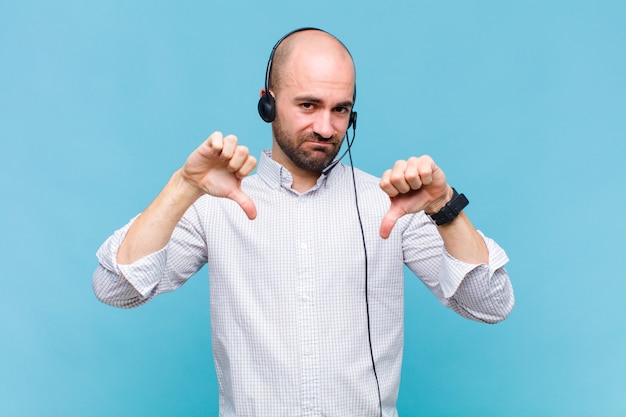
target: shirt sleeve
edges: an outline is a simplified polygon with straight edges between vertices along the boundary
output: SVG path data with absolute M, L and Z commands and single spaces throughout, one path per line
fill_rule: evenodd
M 122 265 L 117 263 L 117 254 L 120 246 L 129 229 L 136 217 L 106 240 L 96 253 L 99 263 L 93 276 L 92 283 L 95 295 L 100 301 L 113 306 L 123 308 L 131 308 L 144 304 L 159 294 L 175 290 L 181 286 L 206 263 L 206 246 L 200 213 L 195 203 L 185 214 L 175 229 L 170 240 L 165 247 L 136 261 L 132 264 Z
M 514 296 L 512 286 L 505 266 L 509 259 L 504 250 L 494 241 L 479 231 L 485 242 L 489 253 L 488 264 L 474 264 L 463 262 L 453 257 L 447 252 L 435 225 L 421 213 L 415 215 L 405 232 L 404 241 L 404 249 L 405 263 L 443 304 L 462 316 L 474 320 L 489 323 L 494 323 L 504 320 L 510 313 L 514 305 Z

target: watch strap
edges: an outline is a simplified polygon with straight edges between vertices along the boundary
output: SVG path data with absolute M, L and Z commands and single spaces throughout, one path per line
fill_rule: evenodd
M 462 193 L 460 194 L 452 187 L 453 195 L 450 201 L 442 208 L 437 212 L 429 215 L 437 225 L 440 226 L 448 223 L 455 219 L 458 215 L 469 203 L 468 199 Z

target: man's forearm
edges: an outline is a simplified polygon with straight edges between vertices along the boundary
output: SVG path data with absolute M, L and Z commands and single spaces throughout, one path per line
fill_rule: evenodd
M 452 222 L 437 227 L 438 232 L 440 233 L 447 251 L 450 255 L 459 260 L 467 263 L 480 264 L 487 264 L 489 260 L 489 254 L 487 248 L 483 239 L 473 226 L 463 211 Z
M 164 188 L 156 198 L 140 216 L 135 220 L 124 239 L 117 254 L 117 263 L 122 264 L 130 264 L 163 248 L 170 239 L 176 226 L 186 211 L 203 193 L 199 190 L 194 188 L 182 179 L 180 171 L 176 171 L 172 176 Z

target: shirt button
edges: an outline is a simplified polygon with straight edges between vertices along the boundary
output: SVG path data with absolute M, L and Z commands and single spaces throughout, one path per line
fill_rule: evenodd
M 308 247 L 309 246 L 305 243 L 301 243 L 300 246 L 300 247 L 302 250 L 306 250 Z

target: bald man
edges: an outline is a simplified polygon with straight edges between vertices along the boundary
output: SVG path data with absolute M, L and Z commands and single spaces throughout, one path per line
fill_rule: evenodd
M 258 162 L 235 136 L 215 132 L 192 153 L 146 210 L 109 238 L 98 251 L 99 266 L 93 277 L 94 292 L 101 301 L 122 308 L 138 307 L 161 293 L 175 290 L 207 263 L 209 268 L 212 345 L 220 391 L 220 416 L 396 416 L 403 343 L 403 269 L 406 264 L 444 305 L 466 318 L 492 324 L 506 318 L 515 303 L 506 269 L 507 255 L 495 242 L 476 230 L 462 210 L 468 201 L 448 184 L 444 173 L 429 156 L 412 157 L 396 163 L 379 179 L 335 160 L 350 126 L 354 127 L 355 69 L 351 54 L 339 40 L 322 30 L 309 28 L 294 31 L 279 41 L 272 51 L 265 88 L 261 90 L 260 116 L 272 123 L 272 148 L 263 152 Z

